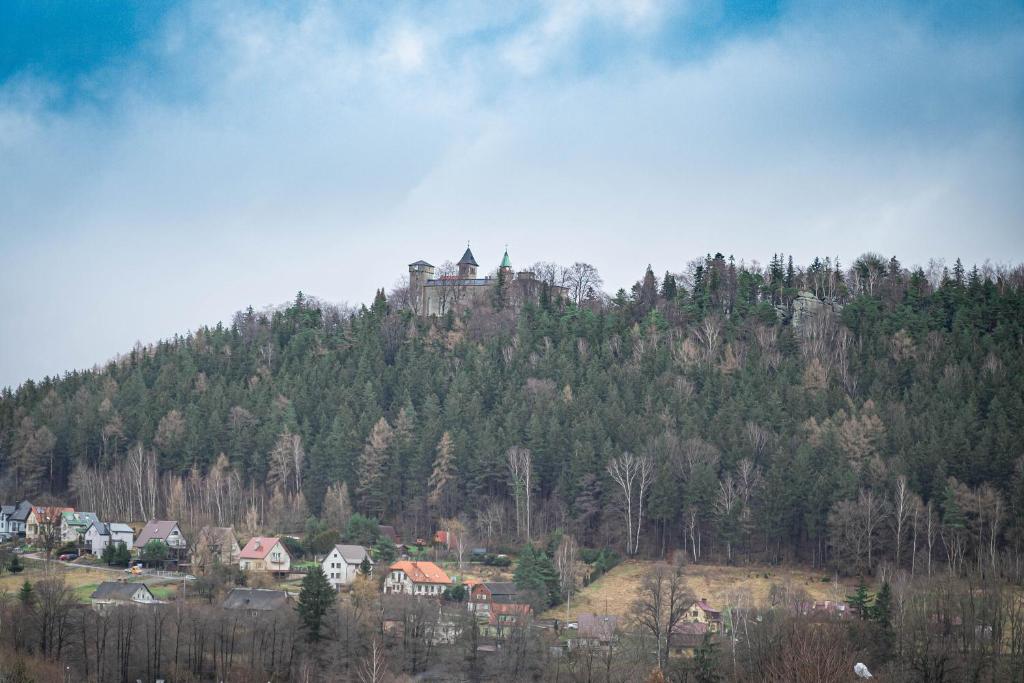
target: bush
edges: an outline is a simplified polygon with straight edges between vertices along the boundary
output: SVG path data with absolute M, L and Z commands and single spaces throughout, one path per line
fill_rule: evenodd
M 506 555 L 498 555 L 488 554 L 484 556 L 483 563 L 488 566 L 500 567 L 502 568 L 511 566 L 511 559 Z
M 355 512 L 349 519 L 344 535 L 345 542 L 365 546 L 373 546 L 377 541 L 380 534 L 378 521 Z
M 293 560 L 298 560 L 305 556 L 305 551 L 302 544 L 298 539 L 288 536 L 283 536 L 279 538 L 282 545 L 283 545 Z
M 460 583 L 447 587 L 444 591 L 443 596 L 445 600 L 461 602 L 465 600 L 467 595 L 466 586 Z

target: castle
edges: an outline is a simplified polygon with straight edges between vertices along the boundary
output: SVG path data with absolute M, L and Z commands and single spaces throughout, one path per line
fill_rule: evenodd
M 465 252 L 454 268 L 437 273 L 434 266 L 422 260 L 409 264 L 409 289 L 413 308 L 419 316 L 440 316 L 488 301 L 501 303 L 516 308 L 528 301 L 538 301 L 546 284 L 537 278 L 535 273 L 528 271 L 514 272 L 507 248 L 494 276 L 477 277 L 479 265 L 468 245 Z M 565 297 L 568 291 L 564 287 L 548 285 L 548 294 L 553 299 Z

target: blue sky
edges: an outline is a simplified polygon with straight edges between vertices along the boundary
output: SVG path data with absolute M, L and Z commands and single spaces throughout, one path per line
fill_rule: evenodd
M 694 256 L 717 251 L 764 263 L 774 251 L 792 253 L 798 262 L 836 253 L 848 262 L 868 249 L 924 265 L 930 258 L 1019 263 L 1024 251 L 1024 8 L 1021 3 L 880 3 L 573 1 L 542 3 L 438 2 L 411 3 L 271 2 L 67 2 L 7 0 L 0 10 L 0 386 L 100 363 L 133 346 L 228 318 L 236 309 L 280 303 L 301 290 L 331 301 L 362 302 L 397 280 L 411 261 L 457 259 L 467 239 L 482 264 L 497 263 L 506 242 L 516 265 L 541 260 L 594 262 L 612 290 L 636 280 L 645 266 L 678 271 Z

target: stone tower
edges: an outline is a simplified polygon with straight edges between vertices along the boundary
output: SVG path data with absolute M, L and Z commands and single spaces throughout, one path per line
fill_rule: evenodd
M 477 269 L 478 265 L 468 245 L 467 249 L 458 263 L 458 275 L 460 279 L 475 279 L 477 275 Z
M 424 292 L 427 280 L 432 278 L 434 273 L 434 266 L 422 260 L 409 264 L 409 289 L 414 309 L 418 315 L 423 310 Z

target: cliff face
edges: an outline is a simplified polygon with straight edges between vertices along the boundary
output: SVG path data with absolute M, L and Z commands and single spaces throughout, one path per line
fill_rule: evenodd
M 842 310 L 842 304 L 832 301 L 823 301 L 815 296 L 811 291 L 800 291 L 789 307 L 780 306 L 776 307 L 780 320 L 789 319 L 793 327 L 799 330 L 812 319 L 829 311 L 838 315 Z

